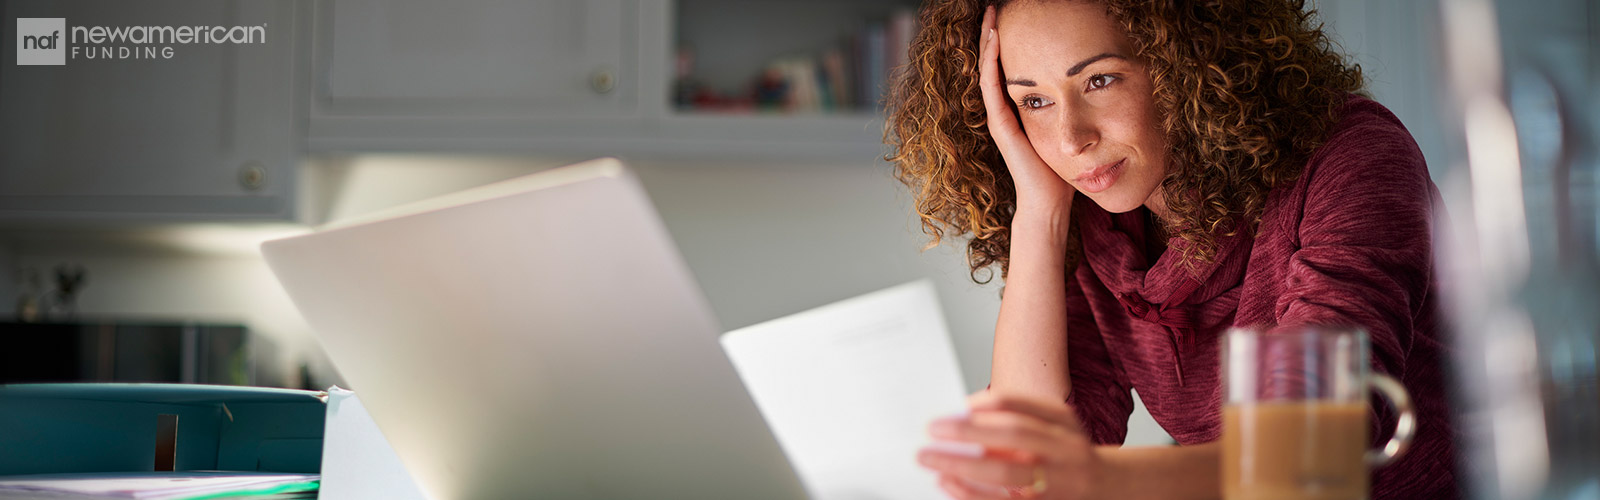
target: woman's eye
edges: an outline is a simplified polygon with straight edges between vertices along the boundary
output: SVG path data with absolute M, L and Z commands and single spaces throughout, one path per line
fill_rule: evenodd
M 1119 77 L 1105 74 L 1097 74 L 1092 76 L 1087 80 L 1088 86 L 1088 90 L 1097 90 L 1105 87 L 1109 85 L 1113 82 L 1119 79 Z
M 1020 107 L 1028 109 L 1036 109 L 1041 108 L 1051 103 L 1052 102 L 1036 96 L 1029 96 L 1023 98 L 1019 103 Z

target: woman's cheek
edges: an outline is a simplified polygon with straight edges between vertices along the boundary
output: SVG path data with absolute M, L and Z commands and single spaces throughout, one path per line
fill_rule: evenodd
M 1068 164 L 1062 156 L 1059 146 L 1059 138 L 1052 133 L 1053 128 L 1044 124 L 1038 124 L 1032 129 L 1036 133 L 1031 133 L 1027 136 L 1031 145 L 1042 160 L 1059 176 L 1065 180 L 1069 178 L 1061 170 Z

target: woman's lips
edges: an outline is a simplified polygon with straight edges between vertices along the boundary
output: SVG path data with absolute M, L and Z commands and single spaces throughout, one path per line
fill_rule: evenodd
M 1088 193 L 1096 193 L 1106 190 L 1116 182 L 1122 173 L 1126 158 L 1107 164 L 1084 173 L 1073 180 L 1078 190 Z

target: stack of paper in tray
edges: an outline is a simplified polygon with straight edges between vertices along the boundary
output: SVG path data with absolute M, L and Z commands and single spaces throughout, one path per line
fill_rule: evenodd
M 136 472 L 49 474 L 0 477 L 0 498 L 11 499 L 87 500 L 98 499 L 187 500 L 238 499 L 316 499 L 320 475 L 307 474 L 213 471 L 184 471 L 180 472 Z

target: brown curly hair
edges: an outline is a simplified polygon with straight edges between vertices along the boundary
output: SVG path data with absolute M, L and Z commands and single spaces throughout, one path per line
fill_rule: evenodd
M 1161 183 L 1173 220 L 1165 221 L 1166 231 L 1191 243 L 1182 257 L 1186 263 L 1214 260 L 1218 239 L 1241 230 L 1254 231 L 1271 188 L 1294 180 L 1339 117 L 1338 110 L 1350 93 L 1364 93 L 1360 66 L 1346 63 L 1303 0 L 1098 0 L 1124 29 L 1149 72 L 1171 152 L 1169 172 Z M 988 131 L 979 80 L 979 34 L 982 15 L 989 4 L 1001 9 L 1012 0 L 928 0 L 918 16 L 922 28 L 911 43 L 909 64 L 899 69 L 889 96 L 885 139 L 897 178 L 912 189 L 923 232 L 932 237 L 925 249 L 938 245 L 947 234 L 969 236 L 967 254 L 972 280 L 982 284 L 979 273 L 998 263 L 1003 278 L 1008 268 L 1010 222 L 1016 208 L 1015 186 Z M 1069 274 L 1081 256 L 1081 246 L 1069 241 Z

